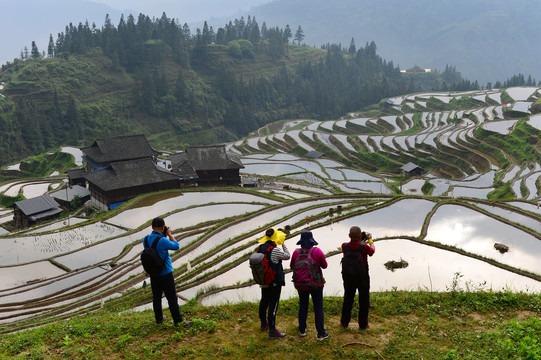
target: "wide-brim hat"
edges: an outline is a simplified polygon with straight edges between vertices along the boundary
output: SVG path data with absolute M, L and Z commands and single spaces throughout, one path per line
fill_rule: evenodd
M 319 244 L 317 242 L 313 237 L 313 235 L 311 231 L 304 231 L 301 233 L 301 237 L 300 239 L 296 244 L 306 248 L 308 248 Z
M 277 230 L 273 228 L 274 232 L 273 232 L 272 236 L 265 236 L 258 240 L 259 243 L 264 243 L 270 240 L 270 241 L 274 242 L 278 246 L 283 244 L 285 240 L 286 235 L 283 231 Z

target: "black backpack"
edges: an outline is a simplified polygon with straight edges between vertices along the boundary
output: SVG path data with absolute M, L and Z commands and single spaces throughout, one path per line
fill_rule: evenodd
M 363 245 L 359 246 L 356 251 L 352 251 L 347 243 L 343 243 L 342 248 L 344 255 L 341 261 L 342 267 L 342 276 L 343 280 L 348 280 L 352 281 L 359 280 L 364 284 L 368 284 L 368 270 L 362 254 Z
M 141 255 L 141 259 L 142 265 L 145 271 L 151 276 L 155 276 L 160 274 L 165 268 L 165 261 L 159 255 L 156 249 L 160 237 L 157 237 L 149 248 L 148 243 L 148 234 L 144 239 L 144 243 L 145 247 Z

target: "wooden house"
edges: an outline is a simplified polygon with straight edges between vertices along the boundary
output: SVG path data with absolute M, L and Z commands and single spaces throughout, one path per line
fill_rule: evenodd
M 119 162 L 114 162 L 102 169 L 86 174 L 85 177 L 88 182 L 91 195 L 91 200 L 93 204 L 104 210 L 112 209 L 132 198 L 142 194 L 164 190 L 181 188 L 181 181 L 178 175 L 168 171 L 159 167 L 149 158 Z
M 69 182 L 69 186 L 73 186 L 78 185 L 85 187 L 86 185 L 86 180 L 84 176 L 87 172 L 85 168 L 78 168 L 80 169 L 76 169 L 68 170 L 66 171 L 68 178 Z
M 86 169 L 88 173 L 105 168 L 109 165 L 116 162 L 141 159 L 152 159 L 161 153 L 152 148 L 143 134 L 138 135 L 120 136 L 96 140 L 92 145 L 81 149 L 83 153 L 83 158 L 86 162 Z
M 68 186 L 67 188 L 48 194 L 61 206 L 66 209 L 69 209 L 70 204 L 77 196 L 83 203 L 90 200 L 90 191 L 86 187 L 78 185 L 73 186 Z
M 211 146 L 196 146 L 188 147 L 185 152 L 175 154 L 171 156 L 172 172 L 179 173 L 188 169 L 194 169 L 197 176 L 197 184 L 200 186 L 239 186 L 241 182 L 240 177 L 240 169 L 244 167 L 240 159 L 236 154 L 226 151 L 225 145 L 215 145 Z
M 49 195 L 43 195 L 37 197 L 15 202 L 14 205 L 14 214 L 15 228 L 20 229 L 25 228 L 56 217 L 63 212 L 58 203 Z
M 408 162 L 408 163 L 402 166 L 401 169 L 406 178 L 412 177 L 421 176 L 424 170 L 424 169 L 415 164 L 411 162 Z

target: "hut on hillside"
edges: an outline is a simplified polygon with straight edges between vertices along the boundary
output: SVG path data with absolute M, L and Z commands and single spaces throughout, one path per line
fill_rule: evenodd
M 411 162 L 408 162 L 408 163 L 402 166 L 401 169 L 406 178 L 412 177 L 421 176 L 424 170 L 424 169 L 417 165 Z
M 14 213 L 15 229 L 22 229 L 39 223 L 51 219 L 58 217 L 59 214 L 63 212 L 58 203 L 50 196 L 48 194 L 16 202 L 14 204 Z
M 193 169 L 197 176 L 197 184 L 200 186 L 237 186 L 241 184 L 240 175 L 240 169 L 244 167 L 240 159 L 235 153 L 226 151 L 225 145 L 214 145 L 212 146 L 192 146 L 187 148 L 185 152 L 172 155 L 171 158 L 172 172 L 176 173 L 180 175 L 188 169 Z

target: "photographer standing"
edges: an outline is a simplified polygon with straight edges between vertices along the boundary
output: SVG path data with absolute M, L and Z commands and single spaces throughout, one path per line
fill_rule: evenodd
M 155 276 L 150 276 L 151 287 L 153 296 L 153 308 L 155 316 L 156 324 L 160 324 L 164 321 L 162 310 L 162 294 L 164 294 L 168 302 L 171 315 L 176 326 L 183 321 L 179 308 L 174 279 L 172 263 L 168 250 L 178 250 L 180 247 L 178 242 L 171 233 L 170 227 L 165 226 L 165 222 L 162 218 L 158 217 L 153 219 L 152 224 L 152 232 L 144 238 L 143 242 L 144 248 L 151 247 L 156 240 L 157 242 L 155 247 L 158 254 L 165 262 L 165 268 L 161 273 Z M 183 324 L 188 325 L 188 321 Z
M 357 226 L 352 226 L 349 233 L 350 242 L 342 244 L 343 259 L 342 260 L 342 275 L 344 287 L 344 295 L 341 319 L 341 326 L 347 328 L 351 319 L 351 313 L 355 296 L 357 289 L 359 292 L 359 305 L 358 322 L 360 330 L 369 328 L 368 315 L 370 304 L 370 293 L 369 295 L 370 283 L 367 256 L 372 256 L 375 252 L 375 247 L 370 233 L 361 232 L 361 229 Z

